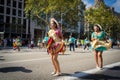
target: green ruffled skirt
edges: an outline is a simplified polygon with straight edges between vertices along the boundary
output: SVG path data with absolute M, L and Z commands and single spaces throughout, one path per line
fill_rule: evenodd
M 99 47 L 98 47 L 94 50 L 99 51 L 103 51 L 107 50 L 107 48 L 103 46 Z

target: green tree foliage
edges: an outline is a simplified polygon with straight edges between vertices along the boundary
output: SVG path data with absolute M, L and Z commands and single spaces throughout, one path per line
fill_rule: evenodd
M 89 8 L 89 9 L 85 11 L 85 15 L 86 21 L 90 23 L 90 25 L 93 25 L 89 27 L 92 27 L 95 23 L 96 25 L 96 23 L 101 25 L 103 27 L 103 31 L 104 29 L 109 35 L 113 35 L 116 29 L 119 29 L 120 31 L 120 19 L 116 16 L 115 16 L 111 10 L 103 4 L 101 3 L 100 7 L 98 8 Z
M 74 11 L 74 8 L 78 5 L 75 5 L 79 3 L 77 2 L 82 0 L 26 0 L 25 13 L 28 14 L 30 10 L 31 16 L 34 20 L 36 16 L 40 19 L 38 20 L 42 20 L 46 24 L 48 25 L 48 21 L 49 19 L 47 18 L 54 17 L 52 16 L 57 15 L 54 13 L 58 13 L 56 14 L 58 15 L 63 13 L 69 9 L 73 9 Z M 74 18 L 74 15 L 70 16 L 72 17 L 73 16 Z

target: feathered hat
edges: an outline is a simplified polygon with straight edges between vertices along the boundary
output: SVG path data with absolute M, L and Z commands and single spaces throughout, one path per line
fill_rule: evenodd
M 51 21 L 54 21 L 56 23 L 58 30 L 60 28 L 59 24 L 55 18 L 51 18 L 50 22 Z
M 99 28 L 101 31 L 102 29 L 102 28 L 100 24 L 95 24 L 94 26 L 100 27 Z

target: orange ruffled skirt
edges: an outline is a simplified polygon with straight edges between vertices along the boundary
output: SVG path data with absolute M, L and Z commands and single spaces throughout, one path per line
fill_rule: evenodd
M 55 41 L 51 38 L 49 38 L 47 48 L 48 53 L 52 54 L 56 54 L 60 52 L 62 52 L 64 55 L 64 53 L 66 49 L 65 50 L 65 45 L 63 41 L 62 43 L 62 41 L 58 43 L 57 42 L 53 42 Z

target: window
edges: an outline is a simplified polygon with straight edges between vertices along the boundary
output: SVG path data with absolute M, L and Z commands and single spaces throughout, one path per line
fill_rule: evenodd
M 0 13 L 4 13 L 4 7 L 0 6 Z
M 21 24 L 21 18 L 18 18 L 18 24 Z
M 22 16 L 22 13 L 21 12 L 23 11 L 19 10 L 18 11 L 18 16 Z
M 3 32 L 4 30 L 4 22 L 3 24 L 4 20 L 4 16 L 2 15 L 0 15 L 0 32 Z
M 3 5 L 4 5 L 4 0 L 0 0 L 0 4 Z
M 22 38 L 26 38 L 26 34 L 22 34 Z
M 17 25 L 17 33 L 21 33 L 22 26 L 21 25 Z
M 6 16 L 6 23 L 10 23 L 10 16 Z
M 25 11 L 23 14 L 23 17 L 25 17 Z
M 24 1 L 23 8 L 25 8 L 26 3 Z
M 11 31 L 12 33 L 16 33 L 16 26 L 17 25 L 13 24 L 11 26 Z
M 0 15 L 0 22 L 4 22 L 4 16 L 2 15 Z
M 16 15 L 16 9 L 13 9 L 12 14 L 15 15 Z
M 26 33 L 26 26 L 24 25 L 22 29 L 22 33 Z
M 13 0 L 13 7 L 16 7 L 16 2 L 17 1 Z
M 4 24 L 0 24 L 0 32 L 4 32 Z
M 6 14 L 10 14 L 10 8 L 5 9 L 7 10 L 6 13 Z
M 24 18 L 23 23 L 22 33 L 26 33 L 26 18 L 25 20 Z
M 23 0 L 18 0 L 21 1 Z
M 6 24 L 5 28 L 5 32 L 10 32 L 10 24 Z
M 23 20 L 23 24 L 26 28 L 26 19 Z
M 14 17 L 12 17 L 12 23 L 16 24 L 16 18 Z
M 18 4 L 18 8 L 22 9 L 22 3 L 20 1 Z
M 7 0 L 7 6 L 11 6 L 11 0 Z

